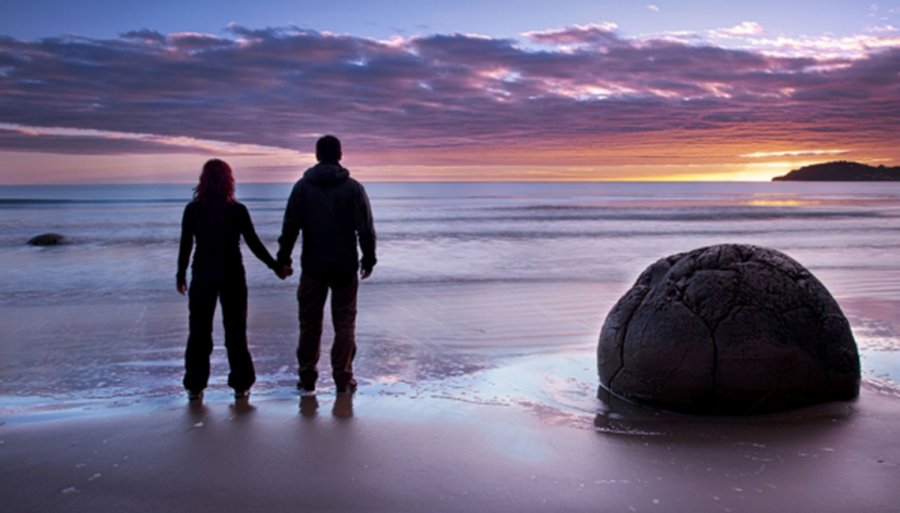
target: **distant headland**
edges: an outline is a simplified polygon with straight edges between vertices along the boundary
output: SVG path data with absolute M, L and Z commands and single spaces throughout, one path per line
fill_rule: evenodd
M 860 163 L 848 161 L 834 161 L 825 163 L 806 166 L 791 171 L 783 176 L 774 177 L 771 181 L 900 181 L 900 167 L 872 166 Z

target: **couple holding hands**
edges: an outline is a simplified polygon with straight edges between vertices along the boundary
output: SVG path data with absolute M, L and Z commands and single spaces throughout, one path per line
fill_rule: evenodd
M 189 333 L 185 355 L 184 386 L 191 401 L 201 401 L 209 379 L 213 318 L 217 301 L 221 304 L 229 371 L 228 383 L 237 398 L 246 398 L 255 380 L 255 372 L 246 337 L 247 289 L 240 247 L 241 236 L 253 254 L 284 280 L 293 274 L 291 254 L 302 229 L 301 272 L 298 293 L 300 334 L 297 355 L 299 370 L 298 388 L 305 394 L 315 393 L 324 308 L 329 289 L 335 338 L 331 351 L 332 374 L 338 393 L 352 393 L 356 387 L 352 365 L 356 349 L 355 324 L 359 278 L 368 279 L 377 260 L 375 254 L 376 238 L 370 205 L 365 190 L 340 163 L 342 156 L 341 143 L 335 136 L 325 135 L 316 142 L 317 165 L 309 168 L 294 186 L 286 205 L 277 258 L 273 258 L 256 234 L 247 208 L 234 198 L 234 179 L 230 166 L 222 160 L 209 160 L 204 166 L 192 200 L 185 208 L 182 223 L 176 285 L 178 292 L 189 296 Z M 190 286 L 187 282 L 187 269 L 194 245 Z

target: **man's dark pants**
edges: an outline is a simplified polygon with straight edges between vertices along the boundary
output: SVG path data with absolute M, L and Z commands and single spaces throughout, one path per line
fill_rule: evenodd
M 251 356 L 247 346 L 246 328 L 247 314 L 247 289 L 244 276 L 232 277 L 220 279 L 199 278 L 195 276 L 190 285 L 189 294 L 189 334 L 185 356 L 185 374 L 183 382 L 186 389 L 194 391 L 203 390 L 207 386 L 210 373 L 210 358 L 213 348 L 213 319 L 217 301 L 221 301 L 225 343 L 230 370 L 227 384 L 238 392 L 249 389 L 255 381 L 255 372 Z
M 355 336 L 355 322 L 357 311 L 358 278 L 355 272 L 327 274 L 321 273 L 302 272 L 298 292 L 300 332 L 297 354 L 299 369 L 300 383 L 305 390 L 313 390 L 318 376 L 317 365 L 320 355 L 321 338 L 323 321 L 323 311 L 329 290 L 331 290 L 331 308 L 334 331 L 334 342 L 331 349 L 332 374 L 336 386 L 340 388 L 349 384 L 353 376 L 353 360 L 356 351 Z

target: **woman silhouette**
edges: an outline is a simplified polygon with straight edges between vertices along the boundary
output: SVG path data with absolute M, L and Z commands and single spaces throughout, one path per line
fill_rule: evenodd
M 255 372 L 246 337 L 247 289 L 240 247 L 241 235 L 256 257 L 278 274 L 280 269 L 255 232 L 248 210 L 234 198 L 234 178 L 230 166 L 222 160 L 214 159 L 206 162 L 194 191 L 193 199 L 185 208 L 183 215 L 176 285 L 178 292 L 184 295 L 187 288 L 186 271 L 195 240 L 196 248 L 191 267 L 192 273 L 189 291 L 189 334 L 185 356 L 185 372 L 183 383 L 190 401 L 201 401 L 210 375 L 210 356 L 213 349 L 212 328 L 217 299 L 221 304 L 226 348 L 230 371 L 227 384 L 234 389 L 235 398 L 246 398 L 255 380 Z

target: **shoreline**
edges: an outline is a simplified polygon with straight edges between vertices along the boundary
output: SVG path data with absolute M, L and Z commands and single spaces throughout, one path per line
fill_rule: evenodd
M 594 284 L 560 283 L 554 285 L 560 292 L 549 298 L 535 294 L 532 284 L 482 284 L 361 287 L 358 332 L 357 378 L 373 393 L 415 397 L 438 395 L 487 403 L 551 405 L 569 414 L 592 410 L 596 387 L 596 339 L 603 313 L 612 306 L 619 287 L 598 287 Z M 104 411 L 108 405 L 127 407 L 134 404 L 165 405 L 182 396 L 181 381 L 187 310 L 181 296 L 130 303 L 106 300 L 54 306 L 26 305 L 5 307 L 0 318 L 11 326 L 0 349 L 0 372 L 5 377 L 0 389 L 0 417 L 48 417 L 71 414 L 60 410 Z M 290 399 L 296 380 L 295 346 L 297 333 L 292 288 L 282 291 L 251 291 L 248 333 L 257 373 L 253 399 Z M 860 350 L 864 386 L 888 396 L 900 397 L 900 352 L 896 352 L 893 334 L 900 330 L 895 300 L 841 297 L 840 302 L 852 326 Z M 228 370 L 220 323 L 216 321 L 210 393 L 216 401 L 230 399 L 230 391 L 224 385 Z M 323 371 L 319 387 L 327 393 L 332 385 L 327 371 Z M 323 342 L 327 349 L 331 335 L 327 313 Z M 93 316 L 99 310 L 107 313 L 102 319 Z M 321 363 L 327 368 L 326 354 Z

